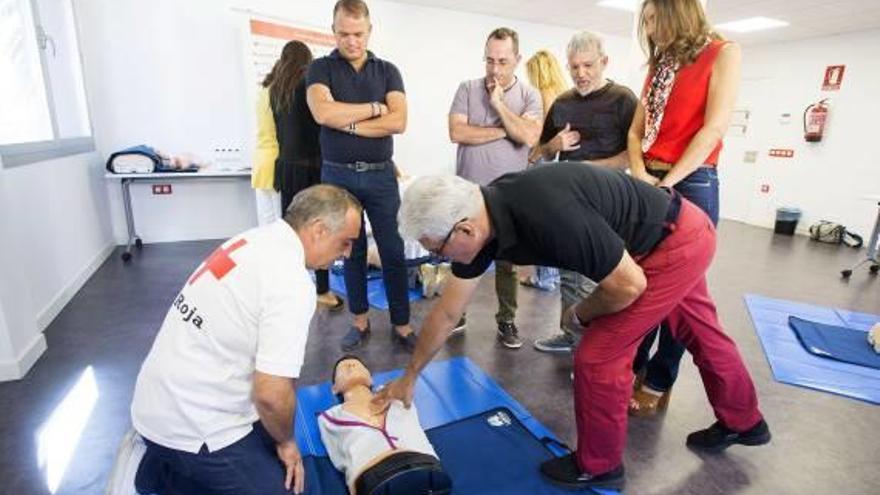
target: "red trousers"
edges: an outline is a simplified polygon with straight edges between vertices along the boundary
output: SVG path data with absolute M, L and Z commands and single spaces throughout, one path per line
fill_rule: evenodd
M 715 231 L 708 217 L 689 201 L 683 199 L 679 217 L 669 235 L 646 257 L 638 261 L 647 279 L 647 288 L 634 303 L 622 311 L 597 318 L 586 328 L 574 357 L 574 397 L 578 438 L 577 459 L 582 471 L 596 475 L 612 470 L 621 464 L 626 440 L 628 402 L 632 395 L 633 377 L 631 366 L 642 337 L 664 319 L 668 319 L 673 334 L 690 352 L 699 371 L 716 418 L 734 431 L 745 431 L 762 419 L 754 386 L 734 342 L 721 328 L 714 304 L 708 292 L 705 275 L 715 251 Z

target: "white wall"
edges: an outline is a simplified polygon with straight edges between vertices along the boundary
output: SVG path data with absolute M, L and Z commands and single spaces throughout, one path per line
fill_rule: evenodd
M 11 234 L 13 215 L 6 208 L 7 184 L 5 171 L 0 160 L 0 222 L 0 232 L 4 232 L 3 240 L 0 244 L 0 313 L 0 381 L 16 379 L 22 376 L 20 358 L 27 347 L 25 343 L 29 337 L 37 334 L 36 328 L 28 292 L 21 289 L 25 281 L 24 273 L 16 262 L 20 255 L 20 240 Z
M 25 208 L 9 209 L 11 205 L 7 200 L 10 187 L 6 178 L 7 174 L 0 163 L 0 230 L 4 233 L 3 240 L 0 244 L 0 294 L 0 381 L 19 379 L 46 348 L 45 340 L 36 323 L 36 317 L 27 274 L 21 261 L 27 258 L 22 237 L 16 229 L 15 214 Z
M 248 111 L 245 107 L 239 24 L 223 2 L 206 0 L 179 2 L 168 0 L 150 2 L 135 0 L 114 1 L 84 0 L 76 3 L 86 85 L 92 97 L 92 116 L 99 155 L 103 161 L 114 151 L 137 144 L 149 144 L 169 153 L 191 152 L 210 160 L 214 148 L 241 147 L 247 132 Z M 174 193 L 169 196 L 152 196 L 150 185 L 140 184 L 132 186 L 132 200 L 138 232 L 146 243 L 179 240 L 229 237 L 256 224 L 254 199 L 247 180 L 174 184 Z M 119 182 L 106 183 L 106 194 L 110 199 L 114 237 L 119 244 L 127 238 Z
M 0 246 L 0 320 L 0 380 L 20 378 L 47 347 L 42 332 L 110 252 L 113 246 L 100 160 L 96 153 L 87 153 L 55 160 L 7 169 L 0 168 L 0 229 L 4 240 Z
M 743 81 L 738 104 L 753 111 L 747 137 L 727 137 L 719 169 L 722 183 L 722 216 L 762 226 L 773 226 L 777 206 L 797 206 L 805 212 L 798 228 L 802 231 L 815 221 L 822 219 L 837 221 L 866 237 L 870 234 L 877 212 L 876 203 L 861 198 L 867 194 L 880 194 L 880 169 L 873 152 L 877 138 L 876 116 L 880 114 L 880 101 L 875 94 L 880 85 L 880 67 L 877 63 L 877 49 L 880 45 L 880 31 L 876 30 L 826 38 L 744 48 L 743 57 Z M 807 105 L 826 97 L 831 99 L 831 109 L 824 139 L 819 143 L 808 143 L 803 140 L 802 114 Z M 842 89 L 837 92 L 822 92 L 821 85 L 826 65 L 846 64 Z M 767 152 L 772 148 L 794 149 L 794 159 L 770 158 Z M 746 150 L 758 150 L 758 161 L 754 164 L 743 163 L 743 157 Z M 791 123 L 782 124 L 779 117 L 784 113 L 791 113 Z M 761 184 L 770 185 L 770 193 L 761 193 Z
M 104 1 L 82 0 L 77 3 L 87 87 L 93 96 L 93 114 L 98 148 L 103 158 L 116 149 L 145 142 L 172 151 L 190 151 L 207 156 L 215 147 L 252 143 L 252 100 L 246 87 L 243 56 L 246 33 L 242 28 L 248 15 L 229 8 L 234 6 L 314 28 L 329 29 L 334 1 L 237 0 L 231 3 L 209 0 Z M 371 49 L 379 56 L 394 62 L 402 72 L 409 99 L 409 125 L 406 134 L 395 138 L 395 160 L 410 174 L 449 172 L 454 169 L 454 148 L 447 138 L 446 115 L 459 81 L 483 75 L 482 48 L 488 32 L 504 24 L 519 31 L 523 56 L 527 57 L 540 48 L 551 48 L 564 64 L 564 49 L 572 29 L 375 0 L 369 2 L 374 26 Z M 255 223 L 253 200 L 245 183 L 220 188 L 214 183 L 176 189 L 172 196 L 152 196 L 144 187 L 134 193 L 137 227 L 146 242 L 230 236 Z M 612 63 L 607 74 L 621 81 L 627 76 L 628 39 L 612 38 L 607 41 Z M 117 184 L 109 185 L 116 242 L 124 242 L 124 222 Z
M 12 346 L 5 313 L 2 304 L 0 304 L 0 364 L 0 381 L 17 378 L 20 374 L 17 361 L 15 359 L 15 353 Z

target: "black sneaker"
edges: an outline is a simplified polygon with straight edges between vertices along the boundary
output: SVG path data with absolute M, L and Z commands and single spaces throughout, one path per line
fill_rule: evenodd
M 462 316 L 451 332 L 451 335 L 457 335 L 462 333 L 466 330 L 467 326 L 466 315 L 462 315 Z
M 686 445 L 690 448 L 712 453 L 720 452 L 734 444 L 740 444 L 750 446 L 756 446 L 768 443 L 771 439 L 771 434 L 767 424 L 763 419 L 754 426 L 745 432 L 736 432 L 728 428 L 721 423 L 716 421 L 713 425 L 706 429 L 694 432 L 688 435 Z
M 575 338 L 567 333 L 561 332 L 552 336 L 534 340 L 533 345 L 538 351 L 552 353 L 571 353 L 575 345 Z
M 621 490 L 625 483 L 625 474 L 623 464 L 610 471 L 597 475 L 582 472 L 578 466 L 573 453 L 562 457 L 555 458 L 544 462 L 540 465 L 540 471 L 543 476 L 556 485 L 574 489 L 597 488 L 604 488 Z
M 356 326 L 352 325 L 346 335 L 342 339 L 340 345 L 343 352 L 350 352 L 365 346 L 369 341 L 371 334 L 370 325 L 368 321 L 367 329 L 364 331 L 360 331 Z
M 523 345 L 523 341 L 518 337 L 518 330 L 516 326 L 513 322 L 500 322 L 498 325 L 498 339 L 500 343 L 506 347 L 513 349 L 518 349 Z
M 415 332 L 411 332 L 405 336 L 399 334 L 396 330 L 392 329 L 392 340 L 398 343 L 404 347 L 408 352 L 413 352 L 416 346 L 417 340 L 417 336 Z

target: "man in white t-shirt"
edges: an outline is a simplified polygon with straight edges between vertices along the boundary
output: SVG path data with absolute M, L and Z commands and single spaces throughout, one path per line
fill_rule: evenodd
M 138 376 L 131 410 L 133 425 L 145 440 L 148 448 L 137 473 L 136 487 L 140 493 L 197 493 L 276 494 L 304 491 L 302 459 L 293 437 L 295 382 L 303 363 L 309 325 L 316 306 L 315 288 L 307 269 L 327 268 L 335 259 L 348 255 L 360 232 L 362 208 L 353 196 L 336 186 L 318 185 L 301 191 L 294 198 L 283 219 L 242 233 L 224 243 L 197 268 L 177 294 Z

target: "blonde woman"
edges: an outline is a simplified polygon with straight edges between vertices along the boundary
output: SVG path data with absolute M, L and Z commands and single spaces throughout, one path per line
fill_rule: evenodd
M 530 84 L 538 90 L 542 99 L 544 113 L 543 117 L 546 118 L 547 113 L 558 96 L 570 88 L 565 81 L 563 73 L 557 60 L 553 54 L 547 50 L 542 49 L 536 52 L 526 63 L 527 74 Z M 540 147 L 536 146 L 530 154 L 529 162 L 534 163 L 541 157 Z

